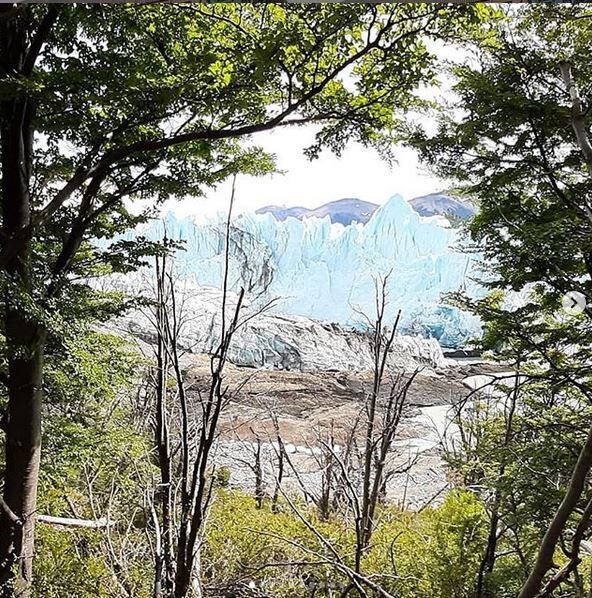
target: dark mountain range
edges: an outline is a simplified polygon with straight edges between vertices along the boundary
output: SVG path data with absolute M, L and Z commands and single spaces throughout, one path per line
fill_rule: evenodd
M 289 217 L 294 217 L 300 219 L 311 217 L 323 218 L 328 215 L 333 223 L 340 223 L 347 226 L 353 222 L 366 223 L 378 207 L 377 204 L 372 203 L 353 198 L 345 198 L 339 200 L 327 203 L 315 209 L 309 209 L 302 207 L 293 207 L 289 208 L 276 206 L 268 206 L 258 209 L 255 213 L 260 214 L 270 213 L 274 215 L 276 219 L 282 221 Z

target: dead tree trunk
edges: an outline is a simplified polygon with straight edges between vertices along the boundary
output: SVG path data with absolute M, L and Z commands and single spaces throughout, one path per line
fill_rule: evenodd
M 274 415 L 273 422 L 276 440 L 278 448 L 277 453 L 277 472 L 271 505 L 271 509 L 273 513 L 279 513 L 279 497 L 281 490 L 284 475 L 285 459 L 286 452 L 280 432 L 279 423 L 278 419 Z
M 156 259 L 156 290 L 157 298 L 155 314 L 155 324 L 158 331 L 157 336 L 155 381 L 154 381 L 156 400 L 155 427 L 155 439 L 160 477 L 160 486 L 158 490 L 159 503 L 161 507 L 160 536 L 160 554 L 157 558 L 162 561 L 157 568 L 156 583 L 162 586 L 166 593 L 172 591 L 175 572 L 173 553 L 173 483 L 171 473 L 172 463 L 169 426 L 169 411 L 167 397 L 167 387 L 170 371 L 170 362 L 166 340 L 166 256 Z
M 177 301 L 174 280 L 164 261 L 157 260 L 157 304 L 155 312 L 157 339 L 156 357 L 157 369 L 154 381 L 156 448 L 160 473 L 160 487 L 157 493 L 161 519 L 163 568 L 164 580 L 158 574 L 154 585 L 160 584 L 168 595 L 180 598 L 199 591 L 199 578 L 196 568 L 199 564 L 199 555 L 206 515 L 212 492 L 212 468 L 211 455 L 217 434 L 219 418 L 227 399 L 227 390 L 223 385 L 223 372 L 227 359 L 229 346 L 237 324 L 243 296 L 241 292 L 233 319 L 223 331 L 222 341 L 211 359 L 211 375 L 209 388 L 200 394 L 197 413 L 191 413 L 181 363 L 179 336 L 182 325 L 182 317 Z M 178 455 L 173 463 L 169 423 L 171 412 L 180 413 L 180 425 L 178 431 Z M 191 429 L 190 418 L 198 421 L 198 429 Z M 174 512 L 179 520 L 177 527 L 173 530 Z M 179 499 L 175 502 L 173 488 L 178 488 Z M 174 476 L 173 471 L 181 472 Z
M 221 330 L 219 344 L 210 359 L 210 375 L 206 387 L 197 391 L 198 396 L 191 411 L 181 363 L 182 354 L 179 339 L 183 325 L 182 306 L 178 304 L 174 278 L 164 259 L 157 261 L 157 301 L 155 319 L 157 338 L 157 356 L 158 369 L 155 386 L 157 409 L 156 424 L 157 448 L 161 473 L 162 491 L 160 495 L 167 593 L 175 598 L 201 595 L 200 574 L 200 555 L 206 518 L 213 491 L 213 472 L 212 454 L 216 441 L 220 416 L 229 399 L 229 390 L 224 383 L 224 371 L 233 337 L 238 327 L 244 296 L 244 288 L 240 292 L 230 318 L 227 318 L 229 249 L 228 239 L 234 194 L 234 183 L 227 223 L 227 238 L 221 312 Z M 180 418 L 178 437 L 178 455 L 173 463 L 168 422 L 168 406 L 174 399 Z M 173 512 L 177 523 L 174 534 L 172 530 Z M 173 487 L 178 488 L 178 500 L 174 499 Z M 169 384 L 169 373 L 174 384 Z M 173 477 L 174 470 L 181 472 Z M 163 581 L 157 578 L 155 585 Z
M 392 348 L 400 319 L 401 312 L 399 311 L 390 330 L 386 329 L 385 316 L 388 302 L 387 289 L 388 275 L 376 284 L 376 317 L 372 325 L 373 383 L 365 406 L 366 418 L 362 472 L 362 485 L 359 511 L 356 517 L 356 535 L 355 572 L 360 572 L 362 556 L 369 546 L 374 527 L 375 514 L 381 495 L 385 490 L 384 486 L 386 462 L 398 429 L 407 392 L 418 371 L 413 374 L 406 380 L 400 375 L 390 387 L 391 390 L 383 391 L 389 354 Z
M 371 544 L 372 535 L 375 529 L 377 511 L 386 491 L 386 483 L 394 472 L 389 460 L 401 419 L 408 391 L 420 369 L 410 374 L 399 373 L 391 377 L 387 385 L 389 355 L 395 341 L 400 315 L 399 311 L 391 328 L 385 325 L 387 303 L 387 277 L 376 284 L 376 318 L 369 321 L 372 353 L 374 358 L 372 386 L 365 398 L 358 417 L 348 426 L 342 427 L 343 445 L 338 445 L 336 432 L 332 424 L 328 435 L 319 437 L 318 441 L 322 448 L 317 461 L 324 475 L 321 493 L 311 492 L 303 482 L 297 469 L 284 451 L 288 465 L 294 472 L 305 497 L 312 497 L 322 517 L 328 515 L 328 502 L 334 510 L 338 505 L 350 514 L 354 522 L 355 542 L 352 568 L 345 566 L 345 560 L 323 533 L 285 493 L 284 498 L 299 518 L 322 544 L 327 553 L 328 563 L 347 576 L 350 582 L 339 592 L 342 598 L 354 592 L 362 596 L 367 596 L 366 589 L 378 596 L 392 596 L 385 589 L 362 573 L 363 558 Z M 358 428 L 361 428 L 361 450 L 358 452 Z
M 232 319 L 227 328 L 223 322 L 222 339 L 218 348 L 211 358 L 211 379 L 207 395 L 201 402 L 201 419 L 194 450 L 190 450 L 194 440 L 189 434 L 187 398 L 183 380 L 178 352 L 178 340 L 175 332 L 171 339 L 172 362 L 182 411 L 182 458 L 181 501 L 180 532 L 177 545 L 174 598 L 186 598 L 191 587 L 194 594 L 199 591 L 199 580 L 196 569 L 200 561 L 200 552 L 205 520 L 213 489 L 211 456 L 218 430 L 218 424 L 222 409 L 227 401 L 227 390 L 223 384 L 223 373 L 227 360 L 231 341 L 238 325 L 238 319 L 245 291 L 241 290 Z M 175 316 L 173 315 L 173 330 L 177 330 Z M 171 313 L 175 313 L 174 299 Z
M 261 439 L 256 435 L 256 445 L 254 455 L 255 460 L 253 466 L 255 481 L 255 495 L 256 505 L 258 509 L 262 508 L 265 495 L 263 472 L 261 453 L 262 449 L 261 444 Z

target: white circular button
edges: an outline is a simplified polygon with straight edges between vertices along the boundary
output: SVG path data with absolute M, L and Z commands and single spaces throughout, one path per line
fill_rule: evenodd
M 564 311 L 571 315 L 575 315 L 580 314 L 585 310 L 586 306 L 586 298 L 583 294 L 578 291 L 570 291 L 564 295 L 562 299 L 562 304 Z

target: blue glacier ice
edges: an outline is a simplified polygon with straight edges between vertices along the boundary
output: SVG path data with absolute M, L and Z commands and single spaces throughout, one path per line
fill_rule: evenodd
M 388 275 L 388 301 L 387 320 L 392 321 L 400 308 L 402 331 L 436 337 L 443 346 L 458 346 L 480 333 L 480 322 L 474 317 L 446 304 L 442 298 L 445 293 L 462 289 L 474 295 L 482 292 L 471 279 L 476 257 L 460 250 L 461 233 L 441 216 L 422 217 L 398 194 L 376 210 L 365 224 L 354 222 L 348 225 L 332 222 L 330 217 L 285 217 L 282 221 L 270 213 L 244 213 L 232 220 L 230 285 L 235 289 L 245 285 L 251 296 L 258 296 L 261 301 L 276 297 L 280 298 L 275 312 L 311 317 L 320 320 L 355 326 L 364 325 L 363 313 L 372 318 L 375 311 L 375 280 Z M 224 258 L 224 216 L 199 225 L 191 218 L 179 219 L 172 212 L 165 218 L 168 237 L 185 240 L 184 250 L 178 253 L 180 272 L 202 286 L 221 287 Z M 154 222 L 141 233 L 157 239 L 162 233 L 162 223 Z

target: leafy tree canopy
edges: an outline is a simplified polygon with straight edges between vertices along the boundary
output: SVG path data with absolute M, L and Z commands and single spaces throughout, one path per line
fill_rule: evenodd
M 592 299 L 592 216 L 590 200 L 592 163 L 576 132 L 577 127 L 589 128 L 592 22 L 592 13 L 588 6 L 532 6 L 510 11 L 511 18 L 488 26 L 490 36 L 467 48 L 467 59 L 449 68 L 459 105 L 440 109 L 436 134 L 417 129 L 412 141 L 439 173 L 458 182 L 459 191 L 476 199 L 480 211 L 470 224 L 469 232 L 475 248 L 484 254 L 485 284 L 492 289 L 504 289 L 508 294 L 493 293 L 482 301 L 464 303 L 482 317 L 487 326 L 485 346 L 505 348 L 511 358 L 530 356 L 560 382 L 567 374 L 573 384 L 590 375 L 589 347 L 592 334 L 589 309 L 580 317 L 567 316 L 561 308 L 561 298 L 566 291 L 577 290 Z M 574 106 L 569 89 L 577 90 L 582 103 L 581 114 Z M 565 80 L 565 66 L 569 67 L 571 82 Z

